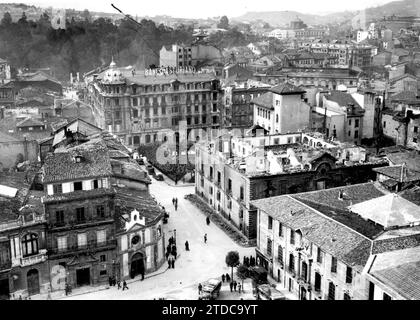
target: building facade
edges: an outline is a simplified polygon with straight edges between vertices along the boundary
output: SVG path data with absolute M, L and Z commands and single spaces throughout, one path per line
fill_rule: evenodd
M 202 198 L 205 202 L 249 239 L 255 239 L 257 234 L 257 220 L 256 211 L 251 201 L 257 199 L 273 196 L 334 187 L 346 184 L 363 182 L 376 177 L 371 168 L 387 165 L 388 161 L 377 159 L 367 159 L 363 149 L 356 147 L 350 147 L 324 141 L 322 137 L 314 134 L 295 133 L 271 135 L 263 135 L 267 131 L 260 127 L 260 131 L 244 137 L 230 137 L 226 134 L 223 138 L 207 143 L 203 142 L 196 145 L 196 176 L 195 184 L 196 194 Z
M 219 80 L 211 73 L 184 72 L 176 73 L 164 71 L 148 70 L 141 74 L 131 71 L 120 71 L 113 62 L 109 69 L 97 76 L 89 85 L 89 101 L 94 107 L 100 120 L 100 127 L 119 136 L 128 145 L 133 147 L 158 141 L 176 140 L 175 132 L 179 131 L 179 125 L 181 121 L 185 121 L 187 126 L 188 134 L 194 137 L 199 136 L 201 132 L 213 128 L 218 128 L 220 124 L 220 114 L 219 105 L 221 101 L 220 87 Z

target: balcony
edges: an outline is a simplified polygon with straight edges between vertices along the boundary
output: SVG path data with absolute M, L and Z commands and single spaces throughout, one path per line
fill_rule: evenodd
M 26 257 L 21 258 L 20 260 L 20 264 L 23 268 L 24 267 L 36 264 L 43 262 L 47 260 L 47 250 L 45 249 L 41 249 L 38 254 Z
M 107 241 L 100 243 L 98 243 L 95 241 L 82 246 L 77 245 L 71 246 L 66 247 L 61 249 L 57 248 L 53 248 L 48 250 L 49 255 L 53 256 L 60 255 L 69 255 L 78 254 L 86 252 L 94 252 L 102 250 L 110 249 L 114 248 L 117 244 L 117 240 L 107 240 Z
M 11 269 L 12 265 L 12 262 L 10 261 L 4 261 L 6 262 L 1 262 L 0 265 L 0 271 L 3 271 Z

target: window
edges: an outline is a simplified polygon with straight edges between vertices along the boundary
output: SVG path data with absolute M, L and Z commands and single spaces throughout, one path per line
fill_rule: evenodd
M 414 126 L 413 131 L 414 133 L 418 133 L 418 127 L 416 126 Z
M 344 293 L 343 300 L 351 300 L 351 298 L 349 294 L 348 293 Z
M 231 192 L 232 190 L 232 180 L 230 179 L 228 179 L 228 192 Z
M 62 193 L 62 184 L 54 184 L 53 187 L 53 192 L 54 194 L 61 193 Z
M 137 98 L 133 98 L 132 101 L 132 106 L 137 106 L 138 105 L 138 101 Z
M 133 117 L 136 118 L 138 117 L 138 110 L 137 109 L 133 109 Z
M 272 240 L 268 238 L 267 239 L 267 255 L 270 256 L 272 255 Z
M 387 293 L 383 293 L 383 300 L 390 301 L 388 300 L 392 300 L 391 295 L 390 297 Z
M 64 211 L 62 210 L 58 210 L 60 211 L 56 211 L 56 222 L 57 224 L 61 224 L 64 223 Z
M 354 134 L 354 138 L 357 139 L 359 136 L 358 132 L 359 134 L 358 130 L 355 130 Z
M 307 279 L 307 270 L 308 270 L 306 262 L 302 262 L 301 276 L 304 281 L 308 280 Z
M 295 244 L 295 231 L 291 229 L 290 232 L 290 244 Z
M 355 119 L 355 128 L 358 128 L 359 126 L 359 119 Z
M 106 241 L 106 230 L 99 230 L 101 231 L 97 231 L 97 243 L 100 244 L 105 243 Z
M 268 218 L 268 229 L 271 230 L 273 225 L 273 219 L 270 215 Z
M 210 172 L 209 177 L 212 181 L 213 177 L 213 167 L 210 167 Z
M 104 218 L 105 216 L 105 209 L 103 205 L 98 206 L 96 208 L 97 216 L 101 218 Z
M 348 122 L 349 126 L 350 126 L 352 122 L 352 120 L 350 118 Z
M 93 189 L 98 189 L 99 187 L 99 185 L 98 180 L 94 180 L 93 183 Z
M 386 128 L 386 121 L 384 121 L 383 124 L 383 128 Z
M 57 240 L 57 245 L 58 251 L 65 251 L 67 248 L 67 237 L 65 236 L 61 236 L 63 237 L 58 237 Z
M 87 237 L 86 233 L 82 233 L 77 235 L 77 241 L 79 249 L 81 247 L 85 247 L 87 244 Z
M 322 257 L 323 259 L 322 255 L 322 251 L 319 246 L 317 249 L 317 261 L 318 263 L 322 263 L 323 260 Z
M 279 245 L 278 248 L 278 261 L 282 266 L 283 264 L 283 250 L 282 246 Z
M 315 273 L 315 282 L 314 287 L 315 285 L 315 291 L 319 292 L 321 289 L 321 277 L 320 273 L 316 272 Z
M 335 300 L 335 286 L 333 282 L 331 282 L 329 283 L 328 294 L 328 300 Z
M 76 211 L 76 216 L 77 222 L 84 222 L 85 220 L 85 212 L 84 207 L 80 207 L 82 208 L 77 208 Z
M 240 188 L 240 200 L 244 200 L 244 189 L 242 185 Z
M 106 255 L 100 255 L 100 262 L 106 262 Z
M 293 254 L 290 254 L 289 257 L 289 270 L 290 272 L 294 272 L 294 258 Z
M 220 186 L 221 182 L 221 172 L 218 171 L 217 174 L 217 182 Z
M 337 259 L 334 257 L 332 257 L 331 260 L 331 271 L 332 273 L 336 273 L 337 271 Z
M 279 223 L 279 229 L 278 233 L 279 237 L 282 237 L 283 235 L 283 228 L 281 223 Z
M 33 255 L 38 254 L 38 235 L 34 234 L 35 233 L 31 233 L 26 235 L 25 235 L 22 240 L 22 252 L 24 257 L 30 256 Z
M 353 280 L 353 276 L 352 269 L 351 267 L 347 267 L 346 272 L 346 283 L 347 283 L 351 284 Z
M 83 184 L 80 180 L 79 182 L 74 182 L 74 191 L 78 191 L 83 190 Z

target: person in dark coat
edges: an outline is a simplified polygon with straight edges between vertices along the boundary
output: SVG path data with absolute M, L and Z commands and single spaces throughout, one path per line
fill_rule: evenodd
M 112 286 L 112 278 L 110 277 L 108 278 L 109 286 Z
M 226 282 L 231 282 L 229 281 L 231 280 L 229 275 L 227 272 L 226 275 Z
M 198 286 L 198 291 L 199 295 L 200 295 L 202 291 L 202 286 L 200 282 Z
M 189 251 L 189 244 L 187 240 L 185 243 L 185 250 L 188 251 Z
M 210 223 L 210 219 L 208 215 L 206 218 L 206 222 L 208 226 Z
M 121 289 L 121 282 L 118 278 L 117 284 L 117 288 L 118 290 Z
M 230 285 L 230 290 L 232 293 L 233 289 L 233 282 L 230 282 L 229 287 Z
M 222 274 L 222 281 L 224 284 L 225 280 L 225 274 Z
M 141 274 L 142 278 L 141 279 L 142 282 L 144 279 L 144 269 Z
M 205 234 L 204 237 L 204 243 L 207 243 L 207 234 Z
M 168 261 L 168 267 L 170 270 L 171 266 L 171 258 L 169 257 L 167 261 Z
M 236 292 L 237 286 L 237 282 L 235 281 L 233 281 L 233 287 L 235 292 Z
M 123 292 L 126 288 L 128 290 L 129 289 L 125 280 L 123 282 L 123 286 L 122 290 Z
M 172 258 L 172 267 L 174 270 L 175 266 L 175 258 Z

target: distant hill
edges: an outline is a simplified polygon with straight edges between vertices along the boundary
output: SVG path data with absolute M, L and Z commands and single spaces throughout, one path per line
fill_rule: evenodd
M 273 26 L 280 26 L 289 24 L 290 22 L 298 17 L 303 20 L 306 24 L 311 25 L 334 23 L 348 23 L 354 17 L 362 12 L 364 13 L 367 21 L 382 19 L 385 16 L 389 16 L 393 15 L 400 16 L 416 16 L 420 17 L 420 0 L 404 0 L 402 1 L 393 1 L 383 5 L 366 9 L 358 11 L 350 11 L 338 12 L 325 15 L 321 15 L 305 14 L 294 11 L 279 11 L 257 12 L 249 12 L 241 16 L 232 19 L 232 20 L 242 22 L 249 22 L 258 20 L 262 20 Z

